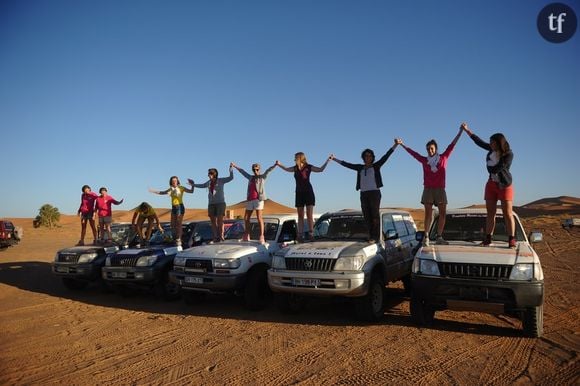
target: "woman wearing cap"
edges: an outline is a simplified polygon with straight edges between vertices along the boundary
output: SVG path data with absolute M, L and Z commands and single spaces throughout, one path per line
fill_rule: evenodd
M 394 144 L 376 163 L 374 152 L 368 148 L 362 151 L 361 156 L 364 164 L 353 164 L 338 159 L 332 155 L 330 158 L 345 167 L 357 171 L 356 190 L 360 190 L 361 209 L 369 230 L 369 243 L 373 243 L 380 240 L 380 207 L 381 193 L 380 189 L 383 185 L 380 169 L 392 154 L 398 145 L 396 140 Z
M 250 219 L 253 212 L 255 209 L 260 231 L 259 242 L 264 243 L 265 242 L 264 235 L 264 224 L 262 214 L 266 197 L 264 185 L 268 174 L 276 167 L 276 163 L 270 167 L 262 174 L 260 174 L 260 164 L 254 163 L 252 166 L 253 175 L 251 175 L 241 168 L 232 162 L 231 166 L 239 171 L 244 177 L 248 179 L 247 200 L 246 209 L 244 217 L 245 227 L 243 239 L 245 241 L 249 241 L 250 237 Z

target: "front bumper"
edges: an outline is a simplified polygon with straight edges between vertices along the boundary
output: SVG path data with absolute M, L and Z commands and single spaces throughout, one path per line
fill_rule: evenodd
M 366 276 L 365 272 L 361 271 L 345 272 L 311 272 L 270 269 L 268 272 L 268 282 L 271 289 L 275 292 L 291 293 L 303 295 L 322 296 L 335 296 L 358 297 L 366 295 L 368 291 L 368 280 L 365 280 Z
M 56 275 L 62 277 L 82 280 L 93 281 L 99 279 L 101 272 L 101 267 L 103 266 L 89 263 L 84 264 L 58 263 L 52 263 L 52 272 Z
M 118 283 L 156 283 L 161 279 L 162 271 L 154 268 L 155 267 L 105 267 L 102 268 L 102 278 L 107 281 Z
M 452 309 L 454 305 L 464 302 L 480 304 L 485 307 L 485 303 L 503 305 L 505 311 L 521 311 L 527 308 L 543 305 L 544 291 L 544 281 L 537 281 L 533 282 L 465 279 L 419 275 L 413 274 L 412 279 L 413 297 L 433 306 L 437 309 Z
M 237 274 L 233 275 L 223 274 L 208 274 L 200 273 L 194 274 L 175 271 L 169 271 L 169 280 L 174 283 L 179 285 L 183 289 L 214 293 L 230 293 L 244 288 L 246 281 L 247 274 Z

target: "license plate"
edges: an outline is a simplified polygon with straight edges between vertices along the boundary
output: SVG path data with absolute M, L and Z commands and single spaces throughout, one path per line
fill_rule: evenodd
M 297 278 L 293 278 L 291 283 L 295 286 L 312 287 L 316 287 L 320 286 L 320 279 L 313 279 Z
M 185 278 L 185 282 L 189 284 L 203 284 L 203 278 L 199 277 L 195 277 L 187 276 Z
M 112 272 L 112 277 L 115 278 L 125 278 L 127 277 L 127 273 L 125 272 Z
M 55 268 L 56 272 L 63 273 L 68 273 L 69 271 L 68 267 L 66 267 L 56 266 Z

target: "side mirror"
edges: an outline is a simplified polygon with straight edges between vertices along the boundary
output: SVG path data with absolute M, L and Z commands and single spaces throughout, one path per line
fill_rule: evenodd
M 417 231 L 415 234 L 415 240 L 419 242 L 422 242 L 425 236 L 425 232 L 423 231 Z
M 394 230 L 386 230 L 388 231 L 384 233 L 384 236 L 385 240 L 391 240 L 399 238 L 398 233 Z
M 543 240 L 543 236 L 541 232 L 537 231 L 533 231 L 529 236 L 529 238 L 530 242 L 535 243 L 544 241 Z

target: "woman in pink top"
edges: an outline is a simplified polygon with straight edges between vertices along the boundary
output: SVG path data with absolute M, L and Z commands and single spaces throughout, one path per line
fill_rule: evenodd
M 436 240 L 436 244 L 448 244 L 442 237 L 445 223 L 447 200 L 445 189 L 446 171 L 447 161 L 463 131 L 461 127 L 457 135 L 442 154 L 438 154 L 438 147 L 436 141 L 432 139 L 426 144 L 427 156 L 422 156 L 410 148 L 404 145 L 402 139 L 399 138 L 395 141 L 402 146 L 407 152 L 422 164 L 424 179 L 424 189 L 422 195 L 421 202 L 424 206 L 424 226 L 425 230 L 424 245 L 429 245 L 429 236 L 428 234 L 432 219 L 432 207 L 434 203 L 439 209 L 439 217 Z
M 99 219 L 99 226 L 100 238 L 102 242 L 112 242 L 111 235 L 112 209 L 112 204 L 119 205 L 125 200 L 123 198 L 119 201 L 108 195 L 107 188 L 101 187 L 99 191 L 100 195 L 96 200 L 96 208 Z
M 90 186 L 84 185 L 82 188 L 81 203 L 77 213 L 81 218 L 81 236 L 79 241 L 76 245 L 84 245 L 84 238 L 85 240 L 87 221 L 88 221 L 91 227 L 93 234 L 93 244 L 97 238 L 97 232 L 94 220 L 95 201 L 98 196 L 96 193 L 92 192 Z

